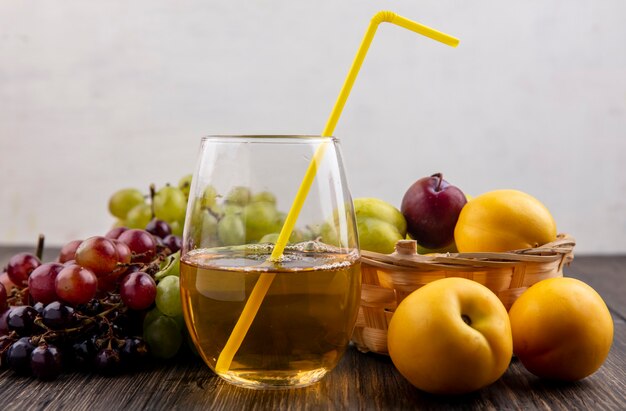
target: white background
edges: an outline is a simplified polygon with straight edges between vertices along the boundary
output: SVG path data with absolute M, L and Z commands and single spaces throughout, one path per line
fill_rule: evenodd
M 449 181 L 472 195 L 499 188 L 517 188 L 538 197 L 553 213 L 560 231 L 576 236 L 578 253 L 626 253 L 626 30 L 626 3 L 620 0 L 451 1 L 263 0 L 174 1 L 154 0 L 121 1 L 47 0 L 0 1 L 0 244 L 34 244 L 38 233 L 45 233 L 50 245 L 104 233 L 113 222 L 106 209 L 108 198 L 117 188 L 172 183 L 193 170 L 200 136 L 221 133 L 320 133 L 372 15 L 380 9 L 388 9 L 461 38 L 461 44 L 456 50 L 388 24 L 380 27 L 335 133 L 341 140 L 353 197 L 375 196 L 399 206 L 404 191 L 416 179 L 441 170 Z

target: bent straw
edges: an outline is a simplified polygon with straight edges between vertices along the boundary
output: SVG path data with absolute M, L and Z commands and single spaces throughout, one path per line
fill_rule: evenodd
M 379 24 L 386 22 L 394 24 L 453 47 L 458 46 L 458 39 L 429 27 L 400 16 L 390 11 L 381 11 L 373 16 L 340 92 L 322 133 L 322 137 L 330 137 L 333 133 L 335 128 Z M 215 370 L 218 373 L 227 372 L 235 355 L 242 343 L 275 276 L 275 273 L 262 273 L 254 287 L 234 328 L 224 348 L 217 359 Z M 284 223 L 269 260 L 271 262 L 279 261 L 290 236 L 317 172 L 317 168 L 324 155 L 327 144 L 323 142 L 317 149 L 309 165 Z

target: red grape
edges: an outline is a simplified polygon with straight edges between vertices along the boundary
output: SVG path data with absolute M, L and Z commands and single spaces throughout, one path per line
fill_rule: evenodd
M 2 272 L 0 275 L 0 283 L 3 284 L 8 295 L 10 295 L 12 290 L 12 289 L 16 287 L 16 285 L 11 281 L 6 272 Z
M 0 313 L 0 336 L 6 335 L 10 332 L 7 321 L 8 319 L 8 315 L 11 309 L 7 309 Z
M 8 307 L 8 296 L 5 288 L 3 284 L 1 282 L 0 284 L 0 312 L 4 312 Z
M 132 254 L 130 249 L 127 244 L 126 244 L 119 240 L 115 239 L 111 240 L 115 246 L 118 254 L 118 262 L 122 264 L 129 264 L 131 261 Z
M 29 291 L 34 301 L 47 304 L 57 299 L 57 296 L 55 288 L 55 279 L 59 272 L 64 268 L 63 264 L 57 263 L 45 263 L 36 268 L 31 274 L 28 279 L 28 283 Z
M 130 308 L 136 310 L 141 310 L 149 307 L 154 301 L 157 293 L 155 280 L 153 280 L 151 276 L 144 272 L 135 272 L 126 276 L 122 281 L 120 289 L 120 295 L 123 302 Z
M 76 250 L 76 262 L 81 266 L 89 269 L 97 276 L 101 276 L 112 272 L 117 268 L 118 258 L 117 248 L 110 239 L 100 236 L 85 239 Z
M 97 290 L 97 278 L 93 272 L 86 268 L 81 267 L 77 265 L 70 265 L 63 268 L 58 274 L 55 280 L 55 287 L 58 297 L 64 301 L 75 305 L 88 303 L 95 295 Z
M 58 260 L 61 264 L 71 260 L 74 260 L 77 248 L 79 247 L 83 240 L 74 240 L 67 243 L 61 248 Z
M 18 286 L 26 286 L 28 281 L 28 277 L 35 268 L 42 264 L 36 256 L 29 253 L 18 253 L 10 258 L 6 271 L 10 280 Z
M 126 227 L 115 227 L 108 231 L 105 235 L 106 238 L 113 239 L 118 239 L 120 235 L 124 232 L 128 230 L 128 228 Z
M 132 229 L 126 231 L 120 235 L 119 240 L 128 245 L 132 253 L 132 258 L 133 262 L 142 262 L 146 263 L 151 261 L 156 255 L 156 242 L 153 235 L 144 230 L 138 229 Z
M 104 276 L 98 277 L 98 283 L 97 287 L 98 291 L 103 292 L 110 292 L 115 291 L 116 287 L 117 289 L 118 280 L 125 272 L 120 270 Z

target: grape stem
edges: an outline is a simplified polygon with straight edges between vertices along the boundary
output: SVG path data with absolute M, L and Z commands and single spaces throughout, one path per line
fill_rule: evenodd
M 28 291 L 30 291 L 28 287 L 21 288 L 15 287 L 13 287 L 11 291 L 11 295 L 7 299 L 9 306 L 16 305 L 16 306 L 23 305 L 24 299 L 24 295 L 28 296 L 29 295 Z
M 76 318 L 81 321 L 80 325 L 76 327 L 68 328 L 60 330 L 53 330 L 46 326 L 39 315 L 34 322 L 36 325 L 46 330 L 39 338 L 45 338 L 46 334 L 50 337 L 55 338 L 59 336 L 59 334 L 66 333 L 70 333 L 79 331 L 83 330 L 85 326 L 87 326 L 96 322 L 96 316 L 101 318 L 109 324 L 109 320 L 106 317 L 108 314 L 122 306 L 122 303 L 116 303 L 106 310 L 94 316 L 83 316 L 76 313 Z
M 154 206 L 154 202 L 155 192 L 156 192 L 154 183 L 153 183 L 149 185 L 150 195 L 150 202 L 151 214 L 151 218 L 154 219 L 155 217 Z
M 43 234 L 39 234 L 38 239 L 36 250 L 35 255 L 36 253 L 36 257 L 40 260 L 42 260 L 43 255 L 43 251 L 44 247 L 45 237 Z

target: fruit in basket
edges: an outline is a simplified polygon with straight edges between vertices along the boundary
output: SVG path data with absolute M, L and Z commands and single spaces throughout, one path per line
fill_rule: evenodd
M 464 278 L 446 278 L 431 282 L 413 292 L 399 304 L 391 320 L 388 331 L 388 348 L 390 357 L 399 372 L 415 386 L 424 391 L 437 394 L 458 394 L 472 392 L 495 382 L 507 369 L 512 355 L 512 341 L 509 317 L 503 304 L 493 292 L 481 284 Z
M 530 372 L 540 377 L 568 381 L 575 381 L 587 377 L 599 369 L 609 353 L 613 338 L 614 327 L 610 312 L 599 294 L 588 285 L 579 280 L 571 278 L 554 278 L 541 281 L 533 285 L 520 296 L 511 307 L 509 314 L 511 322 L 514 350 L 515 354 Z
M 359 236 L 360 249 L 387 254 L 393 252 L 397 241 L 405 238 L 406 234 L 407 224 L 401 212 L 392 205 L 380 199 L 374 198 L 357 198 L 353 200 Z
M 444 180 L 441 173 L 436 173 L 429 177 L 421 178 L 411 185 L 402 199 L 401 210 L 407 222 L 407 230 L 411 237 L 416 240 L 418 244 L 425 248 L 434 249 L 449 247 L 454 241 L 454 230 L 461 211 L 467 201 L 466 197 L 460 189 Z
M 508 189 L 491 191 L 476 197 L 463 208 L 459 216 L 454 232 L 454 236 L 459 252 L 503 252 L 513 250 L 537 247 L 555 240 L 557 234 L 555 221 L 546 207 L 534 197 L 521 191 Z

